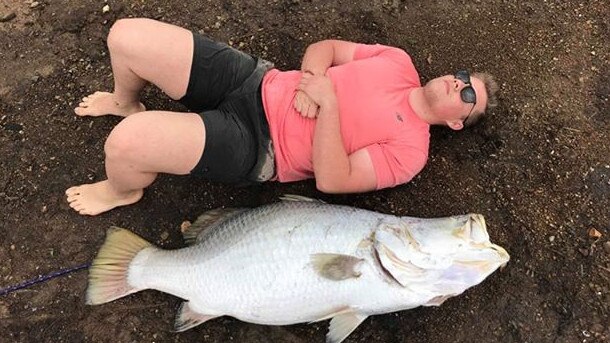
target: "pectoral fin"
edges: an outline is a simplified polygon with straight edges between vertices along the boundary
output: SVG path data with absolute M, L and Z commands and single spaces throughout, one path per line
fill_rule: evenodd
M 320 253 L 311 255 L 311 261 L 315 271 L 322 277 L 335 281 L 339 281 L 351 278 L 356 278 L 362 274 L 356 270 L 357 265 L 364 260 L 363 259 L 348 255 Z
M 366 315 L 355 312 L 343 314 L 334 317 L 330 323 L 329 332 L 327 333 L 326 340 L 327 343 L 340 343 L 360 325 L 368 316 Z
M 194 327 L 204 322 L 219 316 L 215 315 L 207 315 L 198 313 L 193 311 L 190 307 L 188 301 L 184 301 L 181 305 L 178 311 L 175 322 L 174 327 L 174 332 L 182 332 Z

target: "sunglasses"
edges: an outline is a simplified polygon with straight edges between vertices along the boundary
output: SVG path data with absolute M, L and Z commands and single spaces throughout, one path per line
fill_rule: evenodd
M 465 124 L 472 112 L 476 104 L 476 94 L 474 88 L 472 87 L 470 75 L 468 71 L 464 70 L 459 70 L 454 74 L 454 78 L 463 82 L 466 86 L 460 92 L 461 100 L 465 103 L 472 103 L 473 105 L 468 115 L 464 118 L 463 123 Z

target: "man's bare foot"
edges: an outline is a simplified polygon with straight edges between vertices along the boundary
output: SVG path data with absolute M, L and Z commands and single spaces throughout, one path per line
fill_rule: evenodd
M 143 195 L 143 189 L 136 190 L 123 194 L 119 194 L 110 188 L 108 180 L 90 184 L 86 184 L 72 187 L 66 190 L 67 200 L 72 208 L 83 215 L 96 215 L 110 210 L 116 207 L 133 204 L 141 199 Z
M 125 117 L 133 113 L 142 112 L 146 110 L 145 106 L 140 102 L 124 104 L 119 104 L 114 98 L 114 94 L 107 92 L 99 92 L 99 91 L 81 99 L 83 100 L 75 110 L 75 113 L 80 116 L 92 116 L 115 115 Z

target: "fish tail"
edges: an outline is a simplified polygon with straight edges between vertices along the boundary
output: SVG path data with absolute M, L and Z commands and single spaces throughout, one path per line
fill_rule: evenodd
M 111 227 L 107 232 L 106 239 L 89 269 L 89 277 L 86 298 L 87 305 L 95 305 L 109 302 L 140 290 L 134 287 L 130 286 L 127 279 L 130 263 L 138 253 L 144 249 L 153 245 L 130 231 L 116 227 Z

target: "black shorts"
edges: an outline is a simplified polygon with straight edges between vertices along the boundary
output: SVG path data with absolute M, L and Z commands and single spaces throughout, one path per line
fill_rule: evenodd
M 274 176 L 274 159 L 268 124 L 262 103 L 261 92 L 262 79 L 266 71 L 272 67 L 271 63 L 251 56 L 222 43 L 215 42 L 197 33 L 193 33 L 194 43 L 194 52 L 188 87 L 185 96 L 179 101 L 191 111 L 200 113 L 205 127 L 205 144 L 203 156 L 190 174 L 216 181 L 243 184 L 266 181 Z

